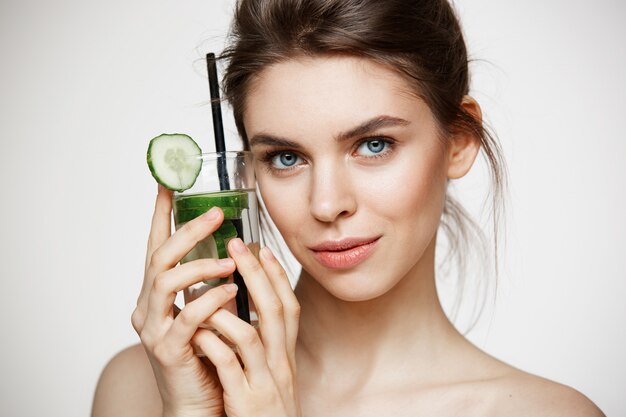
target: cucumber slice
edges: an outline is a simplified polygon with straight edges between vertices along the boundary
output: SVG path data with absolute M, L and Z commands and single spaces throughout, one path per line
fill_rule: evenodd
M 237 236 L 237 231 L 235 225 L 231 222 L 233 221 L 225 220 L 222 224 L 213 234 L 214 236 L 218 236 L 223 239 L 232 238 Z
M 192 220 L 210 210 L 211 207 L 200 207 L 196 208 L 183 210 L 176 210 L 175 213 L 177 223 L 181 224 Z M 224 218 L 227 220 L 240 219 L 242 218 L 242 209 L 238 208 L 228 207 L 221 207 L 224 214 Z
M 216 242 L 212 235 L 211 235 L 197 243 L 195 247 L 183 258 L 182 263 L 189 262 L 198 259 L 205 258 L 209 258 L 213 259 L 218 258 L 217 247 Z M 215 287 L 227 283 L 230 278 L 226 277 L 217 279 L 203 280 L 203 283 Z M 218 256 L 221 258 L 227 256 Z
M 212 235 L 198 242 L 194 248 L 182 259 L 182 263 L 190 262 L 197 259 L 208 258 L 212 258 L 214 259 L 218 257 L 217 248 L 215 241 Z
M 200 156 L 202 151 L 195 141 L 187 135 L 183 134 L 163 134 L 152 139 L 150 142 L 147 153 L 147 162 L 152 175 L 158 183 L 171 190 L 178 191 L 183 191 L 192 187 L 201 169 L 202 163 Z
M 219 259 L 223 259 L 228 257 L 228 254 L 226 246 L 227 245 L 227 241 L 226 241 L 218 239 L 215 240 L 218 256 Z
M 184 196 L 175 197 L 174 206 L 174 212 L 178 223 L 187 222 L 201 215 L 214 206 L 220 207 L 224 213 L 224 217 L 229 220 L 242 218 L 242 210 L 247 209 L 249 205 L 247 192 L 238 191 L 224 191 L 215 193 Z
M 237 232 L 236 228 L 232 222 L 228 220 L 224 220 L 221 226 L 212 234 L 216 245 L 218 257 L 219 259 L 226 258 L 228 257 L 227 247 L 228 241 L 237 236 Z
M 178 197 L 175 202 L 175 206 L 179 210 L 191 209 L 218 206 L 223 208 L 225 207 L 242 208 L 240 209 L 249 208 L 248 195 L 246 192 L 236 191 L 223 191 L 215 194 L 208 194 L 184 196 Z

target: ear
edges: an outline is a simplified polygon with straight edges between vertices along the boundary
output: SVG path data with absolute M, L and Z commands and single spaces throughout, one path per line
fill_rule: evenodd
M 465 176 L 472 166 L 477 156 L 481 146 L 479 137 L 474 132 L 463 129 L 455 129 L 452 133 L 448 147 L 448 164 L 447 177 L 450 179 L 457 179 Z M 465 111 L 475 118 L 478 122 L 482 123 L 482 113 L 479 104 L 471 96 L 464 96 L 461 105 Z

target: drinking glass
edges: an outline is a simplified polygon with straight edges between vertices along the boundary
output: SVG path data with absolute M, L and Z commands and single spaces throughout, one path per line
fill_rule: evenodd
M 212 234 L 198 243 L 180 262 L 183 263 L 202 258 L 225 258 L 229 256 L 226 248 L 229 240 L 239 236 L 257 258 L 259 249 L 259 232 L 258 207 L 255 189 L 255 178 L 252 154 L 248 151 L 211 152 L 195 156 L 202 159 L 201 171 L 193 186 L 188 190 L 173 193 L 173 212 L 176 230 L 189 221 L 201 215 L 217 205 L 224 213 L 224 220 L 221 226 Z M 258 316 L 254 304 L 249 296 L 241 275 L 236 270 L 230 277 L 205 280 L 188 288 L 183 291 L 185 304 L 193 301 L 210 289 L 228 283 L 236 283 L 239 288 L 235 298 L 222 307 L 228 310 L 256 328 L 258 327 Z M 207 323 L 203 327 L 212 331 L 233 349 L 233 344 Z

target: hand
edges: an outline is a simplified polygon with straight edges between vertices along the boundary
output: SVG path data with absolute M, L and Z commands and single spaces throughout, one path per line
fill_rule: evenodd
M 211 332 L 197 332 L 193 339 L 215 366 L 224 391 L 224 408 L 228 417 L 241 417 L 282 416 L 297 417 L 301 415 L 296 384 L 295 348 L 298 331 L 300 308 L 284 270 L 267 247 L 260 250 L 261 264 L 239 238 L 229 241 L 228 249 L 246 283 L 258 313 L 260 336 L 254 327 L 224 309 L 217 310 L 207 321 L 238 347 L 243 367 L 233 350 Z
M 200 241 L 216 230 L 223 221 L 223 213 L 218 209 L 209 212 L 191 221 L 170 236 L 171 224 L 171 192 L 160 186 L 148 243 L 143 286 L 137 302 L 137 306 L 132 315 L 132 324 L 139 335 L 151 363 L 162 399 L 164 416 L 183 416 L 223 417 L 223 391 L 214 367 L 209 361 L 204 362 L 196 356 L 190 342 L 196 333 L 210 332 L 199 328 L 200 324 L 223 305 L 234 298 L 236 291 L 229 292 L 224 285 L 210 290 L 194 301 L 188 304 L 175 316 L 174 300 L 177 292 L 195 283 L 208 279 L 227 277 L 235 271 L 235 263 L 231 260 L 200 259 L 177 266 L 178 262 Z

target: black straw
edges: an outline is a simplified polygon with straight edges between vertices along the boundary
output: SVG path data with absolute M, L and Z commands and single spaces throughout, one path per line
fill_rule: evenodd
M 219 91 L 219 85 L 215 55 L 214 53 L 207 53 L 206 58 L 209 84 L 211 101 L 212 115 L 216 152 L 226 152 L 223 124 Z M 235 298 L 239 318 L 250 324 L 250 318 L 248 298 L 248 291 L 242 276 L 237 270 L 233 273 L 234 279 L 234 283 L 239 287 Z M 226 154 L 218 154 L 217 165 L 219 182 L 221 190 L 229 190 L 230 186 L 226 163 Z M 233 219 L 232 221 L 239 237 L 243 238 L 243 232 L 242 221 L 239 219 Z
M 209 52 L 206 56 L 210 92 L 212 112 L 212 116 L 216 149 L 216 152 L 226 152 L 220 100 L 218 75 L 217 72 L 215 54 Z
M 219 89 L 219 84 L 215 57 L 215 53 L 207 53 L 206 58 L 209 84 L 211 101 L 212 115 L 213 126 L 216 152 L 226 152 L 225 143 Z M 225 157 L 218 155 L 217 164 L 219 181 L 221 190 L 229 190 L 230 186 L 228 176 Z

